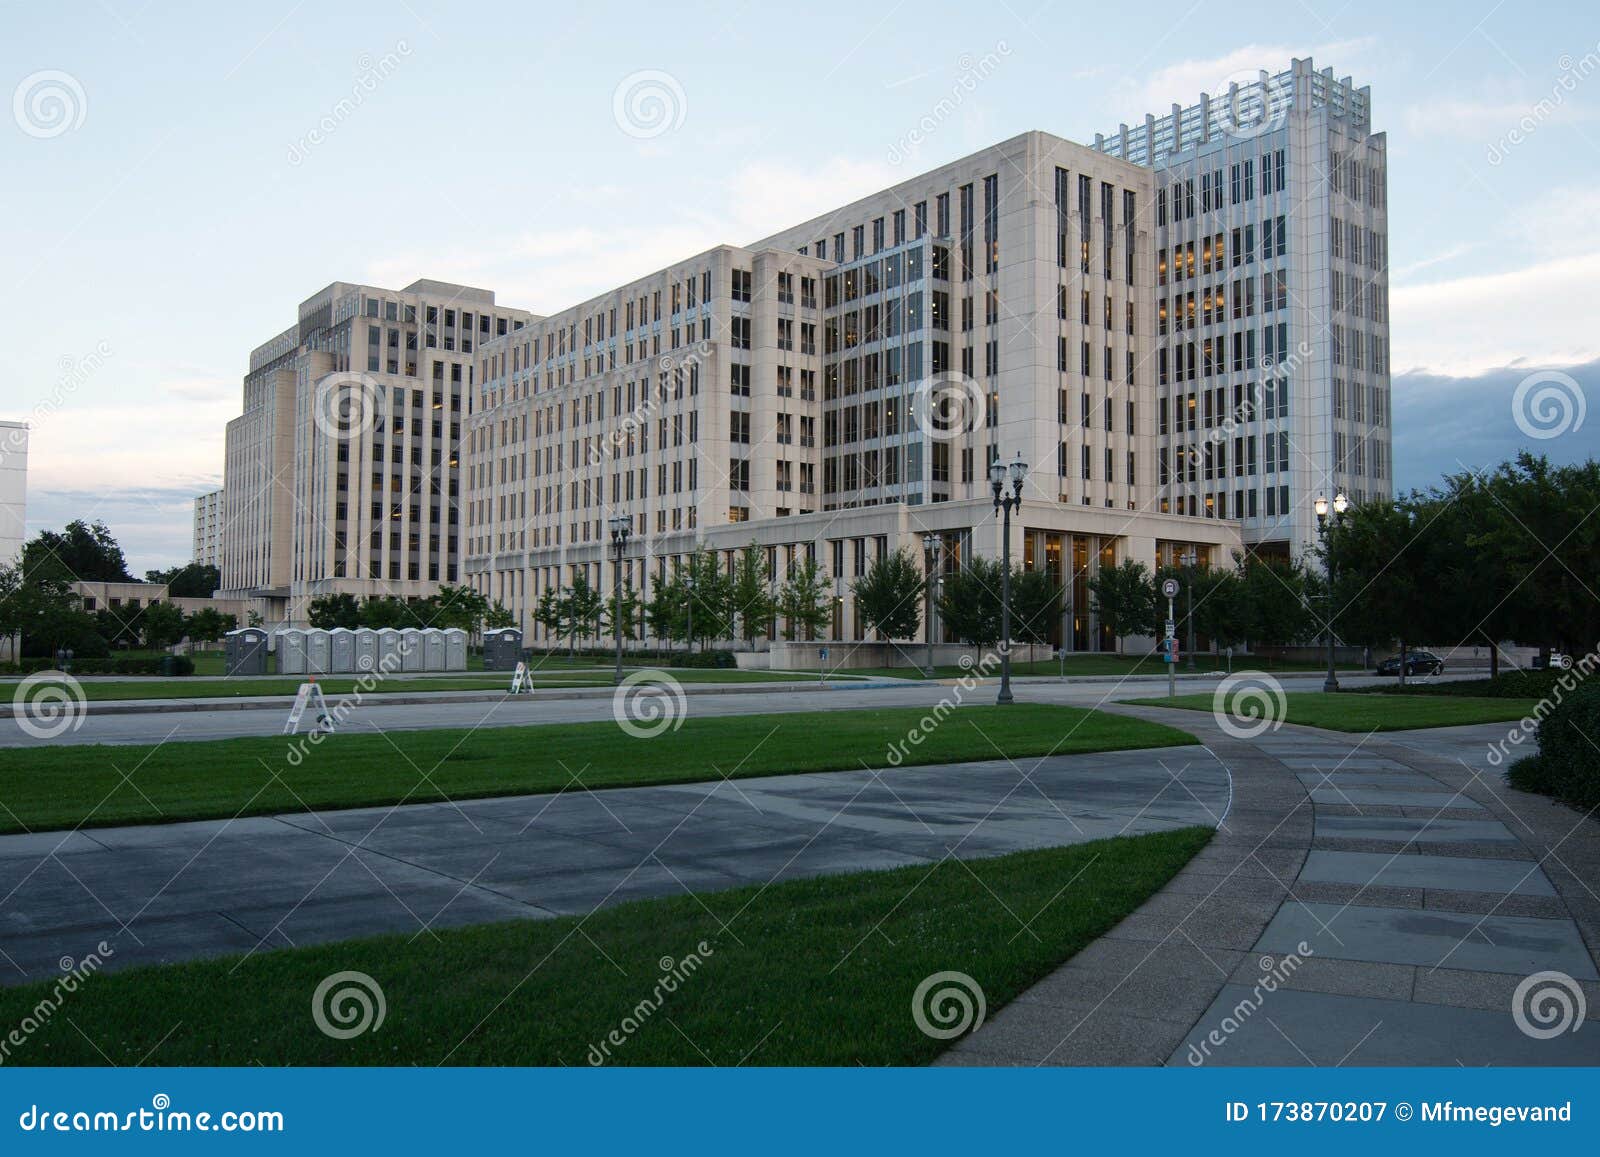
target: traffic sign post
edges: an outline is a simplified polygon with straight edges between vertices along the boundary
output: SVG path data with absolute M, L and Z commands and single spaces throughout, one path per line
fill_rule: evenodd
M 1174 600 L 1179 590 L 1179 584 L 1175 579 L 1169 578 L 1163 582 L 1162 591 L 1168 602 L 1168 614 L 1164 625 L 1165 631 L 1164 647 L 1169 679 L 1169 698 L 1175 698 L 1175 675 L 1177 663 L 1177 644 Z

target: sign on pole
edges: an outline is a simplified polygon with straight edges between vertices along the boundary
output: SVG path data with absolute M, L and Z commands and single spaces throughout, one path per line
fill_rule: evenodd
M 1179 592 L 1179 584 L 1177 580 L 1173 578 L 1167 578 L 1162 585 L 1162 592 L 1164 596 L 1170 600 L 1176 597 Z

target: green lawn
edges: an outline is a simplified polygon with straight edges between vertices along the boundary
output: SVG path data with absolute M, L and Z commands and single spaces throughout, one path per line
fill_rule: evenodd
M 1341 731 L 1360 733 L 1414 729 L 1518 720 L 1531 711 L 1536 701 L 1529 699 L 1407 696 L 1359 692 L 1296 692 L 1287 694 L 1285 722 Z M 1183 694 L 1173 698 L 1144 698 L 1126 702 L 1207 712 L 1213 711 L 1213 693 Z
M 1166 665 L 1158 656 L 1103 653 L 1068 655 L 1065 665 L 1066 676 L 1090 676 L 1131 674 L 1150 675 L 1166 675 Z M 1235 658 L 1235 668 L 1287 671 L 1325 670 L 1325 664 L 1310 663 L 1266 662 L 1252 656 Z M 920 679 L 924 677 L 919 665 L 876 668 L 839 668 L 833 673 Z M 1013 663 L 1012 675 L 1059 676 L 1063 671 L 1059 659 L 1027 663 Z M 1228 671 L 1230 665 L 1226 657 L 1196 654 L 1196 672 Z M 935 667 L 937 679 L 951 679 L 974 673 L 974 669 L 951 665 Z M 919 650 L 907 647 L 906 652 L 910 658 L 920 660 Z M 999 670 L 997 665 L 989 671 L 989 678 L 999 678 Z M 1179 674 L 1188 671 L 1184 660 L 1180 659 Z M 1361 670 L 1358 666 L 1345 665 L 1340 670 Z
M 140 678 L 79 681 L 87 701 L 275 696 L 293 696 L 303 681 L 302 677 L 214 679 L 152 676 Z M 364 693 L 377 696 L 432 691 L 457 691 L 508 690 L 512 673 L 467 673 L 388 678 Z M 757 671 L 690 669 L 671 669 L 669 673 L 681 683 L 751 683 L 793 681 L 803 675 Z M 610 686 L 613 681 L 611 669 L 541 669 L 531 672 L 538 686 L 554 688 Z M 346 695 L 356 688 L 357 676 L 322 676 L 317 679 L 327 695 Z M 0 681 L 0 697 L 13 695 L 18 680 Z
M 987 858 L 628 903 L 588 915 L 374 939 L 92 976 L 10 1059 L 26 1065 L 436 1065 L 855 1065 L 924 1065 L 948 1046 L 919 1030 L 911 1009 L 918 985 L 936 972 L 963 972 L 981 989 L 989 1016 L 1121 920 L 1176 873 L 1212 836 L 1205 827 Z M 378 1028 L 347 1040 L 330 1039 L 312 1021 L 313 994 L 324 979 L 344 970 L 366 973 L 382 990 L 386 1016 Z M 44 983 L 0 990 L 0 1025 L 20 1024 L 50 991 Z M 666 974 L 673 991 L 657 987 Z
M 905 743 L 908 733 L 931 714 L 922 707 L 695 718 L 690 699 L 680 727 L 648 739 L 629 736 L 614 722 L 489 728 L 334 734 L 313 744 L 308 737 L 259 737 L 146 746 L 54 745 L 7 749 L 0 761 L 0 832 L 213 818 L 301 810 L 710 780 L 721 778 L 890 766 L 890 745 L 899 745 L 902 763 L 916 764 L 1164 746 L 1194 742 L 1193 737 L 1174 728 L 1085 709 L 1031 704 L 965 706 L 929 729 L 918 746 Z

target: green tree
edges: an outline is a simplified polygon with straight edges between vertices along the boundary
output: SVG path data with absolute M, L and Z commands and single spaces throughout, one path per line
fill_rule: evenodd
M 1270 645 L 1286 645 L 1312 638 L 1318 630 L 1319 616 L 1313 613 L 1309 576 L 1303 563 L 1292 560 L 1249 555 L 1243 562 L 1239 571 L 1239 600 L 1242 635 L 1253 644 Z
M 918 631 L 926 585 L 922 568 L 911 550 L 903 547 L 874 559 L 865 574 L 853 584 L 852 589 L 863 622 L 886 639 L 914 639 Z
M 542 593 L 535 608 L 533 616 L 534 622 L 544 628 L 554 640 L 558 640 L 565 634 L 565 625 L 562 595 L 554 586 L 547 586 Z
M 23 567 L 0 567 L 0 637 L 22 636 L 22 654 L 34 657 L 49 657 L 65 646 L 85 657 L 105 653 L 107 647 L 96 617 L 83 611 L 80 598 L 71 591 L 67 580 L 54 573 L 36 578 L 25 578 Z
M 1436 611 L 1430 604 L 1440 597 L 1427 555 L 1430 543 L 1425 508 L 1420 522 L 1418 506 L 1401 502 L 1374 501 L 1351 508 L 1342 521 L 1329 528 L 1326 555 L 1333 561 L 1334 584 L 1331 597 L 1332 617 L 1335 634 L 1350 641 L 1382 648 L 1397 640 L 1402 651 L 1429 634 Z M 1327 619 L 1327 600 L 1318 601 L 1317 630 L 1324 629 Z M 1326 587 L 1320 581 L 1311 586 Z
M 208 564 L 190 563 L 183 566 L 159 570 L 150 570 L 145 573 L 145 582 L 168 585 L 168 597 L 209 598 L 221 587 L 219 568 Z
M 562 624 L 568 638 L 570 652 L 575 655 L 577 640 L 581 638 L 587 640 L 598 635 L 604 615 L 604 600 L 600 593 L 590 585 L 585 575 L 581 571 L 576 574 L 572 583 L 564 592 L 561 600 Z
M 1013 567 L 1011 580 L 1012 636 L 1014 641 L 1042 645 L 1048 643 L 1053 626 L 1061 620 L 1064 589 L 1043 570 L 1026 571 Z
M 741 637 L 752 647 L 756 638 L 764 635 L 769 631 L 776 604 L 769 589 L 765 552 L 753 542 L 738 553 L 735 559 L 733 573 L 728 579 L 729 621 L 737 623 Z
M 605 599 L 605 633 L 614 638 L 616 623 L 620 620 L 623 639 L 633 641 L 638 637 L 637 628 L 639 623 L 642 600 L 630 581 L 625 580 L 621 588 L 613 588 L 610 596 Z
M 478 635 L 489 608 L 488 597 L 468 586 L 446 584 L 434 597 L 437 609 L 431 625 L 443 628 L 453 627 L 465 630 L 474 638 Z
M 170 602 L 153 602 L 145 607 L 138 623 L 144 646 L 153 649 L 165 648 L 179 642 L 184 636 L 186 629 L 186 617 L 182 609 Z
M 687 593 L 687 603 L 691 608 L 692 629 L 695 639 L 705 645 L 713 641 L 733 638 L 735 630 L 735 611 L 732 589 L 732 577 L 720 568 L 715 554 L 707 550 L 692 555 L 687 569 L 693 582 Z
M 206 642 L 213 642 L 236 627 L 236 617 L 230 614 L 224 614 L 211 607 L 204 607 L 189 616 L 187 627 L 190 638 L 195 641 Z
M 940 617 L 945 631 L 959 641 L 980 646 L 993 646 L 1001 635 L 1001 566 L 999 562 L 979 557 L 971 557 L 960 570 L 945 574 L 938 602 Z
M 484 628 L 488 630 L 499 630 L 514 627 L 516 623 L 516 616 L 498 600 L 494 600 L 488 607 L 483 616 L 482 620 Z
M 81 581 L 134 582 L 128 571 L 122 550 L 103 522 L 86 523 L 75 519 L 62 532 L 42 531 L 24 547 L 22 559 L 22 571 L 31 580 L 53 577 L 66 582 Z
M 412 613 L 404 601 L 392 596 L 370 596 L 361 602 L 359 612 L 359 626 L 374 629 L 392 628 L 396 629 L 414 625 Z
M 1117 648 L 1120 654 L 1123 636 L 1139 634 L 1156 634 L 1158 624 L 1157 589 L 1150 569 L 1138 560 L 1129 559 L 1109 567 L 1102 567 L 1089 580 L 1088 585 L 1093 609 L 1099 620 L 1117 640 Z
M 827 581 L 816 561 L 808 555 L 792 565 L 778 598 L 778 609 L 784 620 L 784 638 L 792 641 L 798 638 L 813 639 L 830 624 L 832 616 L 832 600 Z
M 355 628 L 361 625 L 361 611 L 356 596 L 347 592 L 339 592 L 319 596 L 311 600 L 307 608 L 307 618 L 313 628 L 330 629 L 338 627 Z
M 680 641 L 686 638 L 685 611 L 687 592 L 678 573 L 674 571 L 670 576 L 659 579 L 653 583 L 650 596 L 645 608 L 645 616 L 650 634 L 659 641 L 666 642 Z

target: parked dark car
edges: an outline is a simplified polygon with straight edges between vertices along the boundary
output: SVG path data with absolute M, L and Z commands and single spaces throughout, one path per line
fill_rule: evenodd
M 1407 676 L 1418 675 L 1441 675 L 1444 668 L 1443 660 L 1429 651 L 1407 651 L 1405 658 L 1405 670 Z M 1400 660 L 1398 656 L 1392 656 L 1379 663 L 1375 670 L 1378 675 L 1398 676 L 1400 671 Z

